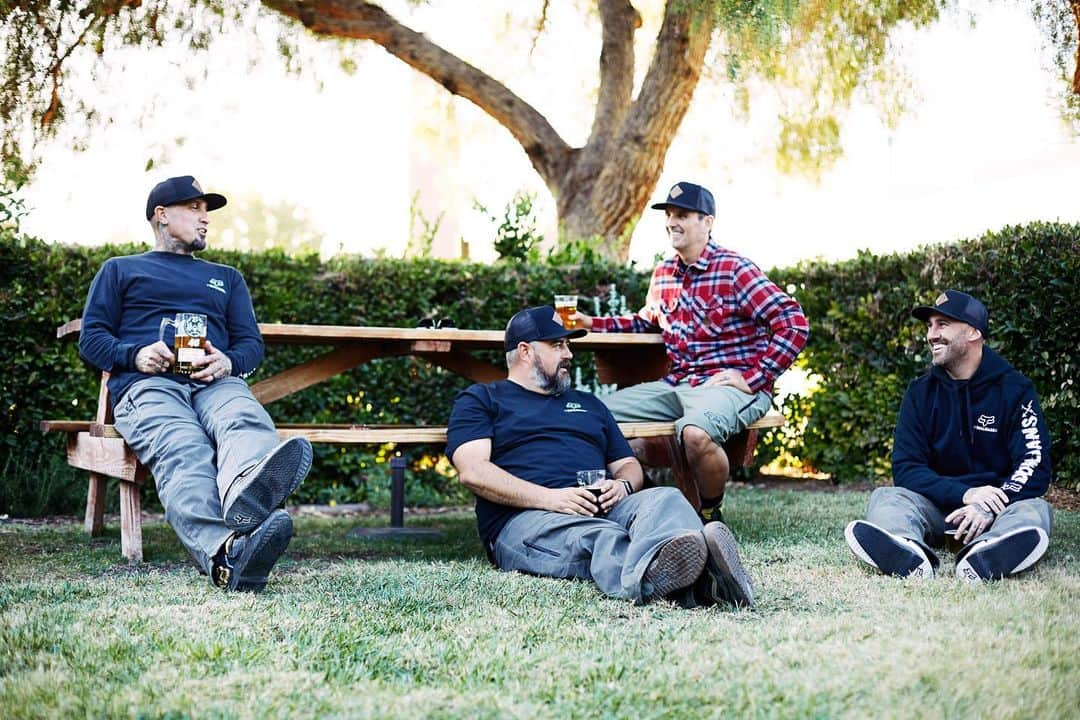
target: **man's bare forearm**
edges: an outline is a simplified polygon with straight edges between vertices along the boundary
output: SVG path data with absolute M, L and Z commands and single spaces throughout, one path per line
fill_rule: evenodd
M 543 500 L 547 489 L 542 486 L 523 480 L 504 470 L 489 461 L 474 461 L 458 469 L 460 479 L 471 491 L 489 501 L 503 505 L 522 508 L 544 508 Z

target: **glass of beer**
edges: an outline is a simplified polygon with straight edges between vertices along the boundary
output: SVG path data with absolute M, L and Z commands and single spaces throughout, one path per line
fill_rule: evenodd
M 964 547 L 965 543 L 957 538 L 958 523 L 947 523 L 944 530 L 945 544 L 947 551 L 956 554 Z
M 554 295 L 554 306 L 564 326 L 568 329 L 573 329 L 577 327 L 577 322 L 571 317 L 577 312 L 578 295 Z
M 163 342 L 167 325 L 172 325 L 175 330 L 173 342 L 174 353 L 176 357 L 173 372 L 182 375 L 191 375 L 195 369 L 192 363 L 194 359 L 205 355 L 205 346 L 207 331 L 207 319 L 206 315 L 194 313 L 177 313 L 174 319 L 162 318 L 159 328 L 159 341 Z
M 596 516 L 601 517 L 605 514 L 600 505 L 600 496 L 603 491 L 599 484 L 606 479 L 606 470 L 602 469 L 594 470 L 579 470 L 576 474 L 578 486 L 583 487 L 588 490 L 593 494 L 597 509 Z

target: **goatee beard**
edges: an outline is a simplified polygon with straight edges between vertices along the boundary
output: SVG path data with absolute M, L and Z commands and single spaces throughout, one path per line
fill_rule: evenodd
M 556 369 L 555 373 L 550 375 L 544 372 L 538 359 L 532 364 L 533 380 L 540 390 L 546 394 L 553 395 L 557 395 L 562 393 L 569 389 L 571 383 L 568 371 L 565 375 L 560 373 L 561 368 L 569 370 L 569 364 L 560 364 Z

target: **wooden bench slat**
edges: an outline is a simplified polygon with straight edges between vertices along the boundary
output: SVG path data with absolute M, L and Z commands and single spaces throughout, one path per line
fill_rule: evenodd
M 39 423 L 40 430 L 44 432 L 89 432 L 92 421 L 56 420 L 44 420 Z
M 360 425 L 352 424 L 278 424 L 277 428 L 282 438 L 301 436 L 315 442 L 346 444 L 385 443 L 445 443 L 447 426 Z M 121 437 L 113 424 L 103 424 L 89 421 L 45 420 L 40 423 L 41 431 L 88 432 L 92 437 L 117 438 Z M 626 439 L 669 436 L 674 433 L 674 422 L 630 422 L 618 424 Z M 748 429 L 763 429 L 783 426 L 785 422 L 783 415 L 776 413 L 769 413 L 750 425 Z

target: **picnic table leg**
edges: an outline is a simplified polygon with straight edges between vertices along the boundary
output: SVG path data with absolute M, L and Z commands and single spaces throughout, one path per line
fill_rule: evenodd
M 698 486 L 691 470 L 688 465 L 683 451 L 674 436 L 663 438 L 668 446 L 668 450 L 671 460 L 670 466 L 674 483 L 686 498 L 695 511 L 701 511 L 701 498 Z
M 394 528 L 404 528 L 404 509 L 405 491 L 404 486 L 406 461 L 404 457 L 397 456 L 392 458 L 390 462 L 391 470 L 391 493 L 390 526 Z
M 406 537 L 442 537 L 442 531 L 425 528 L 406 528 L 404 523 L 405 487 L 405 472 L 408 462 L 406 458 L 401 456 L 395 456 L 390 460 L 391 474 L 391 496 L 390 523 L 388 527 L 382 528 L 355 528 L 348 533 L 351 537 L 367 539 L 399 538 Z
M 729 438 L 724 444 L 724 449 L 729 459 L 729 465 L 732 470 L 739 467 L 748 467 L 752 465 L 759 431 L 755 428 L 749 428 Z
M 91 472 L 89 476 L 87 502 L 84 523 L 85 530 L 92 538 L 100 535 L 103 529 L 103 518 L 107 484 L 107 478 L 97 473 Z

